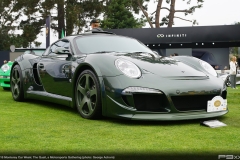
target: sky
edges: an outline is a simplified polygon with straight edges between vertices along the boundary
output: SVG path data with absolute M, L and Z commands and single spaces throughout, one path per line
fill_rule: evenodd
M 235 23 L 233 22 L 240 22 L 240 0 L 204 0 L 203 7 L 199 9 L 196 9 L 193 15 L 189 15 L 185 17 L 184 13 L 176 13 L 175 16 L 177 16 L 191 20 L 196 19 L 199 24 L 198 26 L 222 25 L 230 25 Z M 187 0 L 184 3 L 183 0 L 176 0 L 175 9 L 176 10 L 183 10 L 189 8 L 189 6 L 195 5 L 198 3 L 193 3 L 197 1 L 198 0 L 192 0 L 192 3 L 189 5 L 185 4 Z M 190 26 L 192 25 L 192 23 L 187 21 L 185 21 L 178 19 L 174 19 L 175 27 Z M 152 13 L 156 7 L 155 8 L 156 3 L 151 3 L 151 5 L 149 8 L 149 13 Z M 161 12 L 162 15 L 166 15 L 169 11 L 163 10 Z M 162 7 L 168 7 L 165 2 Z
M 196 9 L 194 13 L 191 15 L 185 16 L 184 13 L 176 13 L 175 16 L 181 17 L 185 19 L 191 20 L 195 19 L 198 23 L 199 24 L 195 26 L 202 26 L 223 25 L 231 25 L 237 22 L 240 22 L 240 0 L 205 0 L 203 4 L 203 7 L 199 9 Z M 184 0 L 176 0 L 175 9 L 176 10 L 181 10 L 186 9 L 193 5 L 196 5 L 196 0 L 192 0 L 191 4 L 189 6 L 185 3 L 189 0 L 182 1 Z M 176 24 L 172 27 L 187 27 L 192 26 L 192 22 L 185 21 L 178 19 L 174 18 L 174 24 Z M 153 3 L 154 0 L 151 0 L 151 3 L 149 3 L 148 14 L 149 14 L 153 13 L 156 8 L 157 3 Z M 45 35 L 39 35 L 37 40 L 41 42 L 42 42 L 41 48 L 45 48 L 46 46 L 46 42 L 45 44 L 46 39 Z M 58 39 L 57 34 L 55 34 L 51 32 L 50 44 L 54 42 Z M 168 14 L 168 10 L 161 10 L 161 15 L 160 19 L 164 16 Z M 165 3 L 161 6 L 170 8 L 168 7 L 170 6 Z M 149 28 L 149 24 L 146 24 L 144 28 Z M 43 34 L 44 32 L 45 34 L 45 28 L 44 30 Z

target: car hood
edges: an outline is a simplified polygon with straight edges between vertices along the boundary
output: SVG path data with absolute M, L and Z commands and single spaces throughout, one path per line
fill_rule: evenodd
M 196 78 L 205 77 L 206 79 L 207 75 L 206 74 L 191 67 L 177 60 L 167 57 L 156 56 L 146 53 L 139 53 L 137 54 L 129 53 L 127 54 L 114 54 L 119 58 L 120 58 L 128 60 L 134 63 L 140 68 L 142 69 L 144 73 L 150 73 L 164 77 L 179 77 L 177 78 L 184 77 L 189 77 Z

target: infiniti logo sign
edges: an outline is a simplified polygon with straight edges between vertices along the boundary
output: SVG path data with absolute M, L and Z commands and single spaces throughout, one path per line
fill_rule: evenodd
M 162 38 L 167 37 L 165 38 L 175 37 L 173 38 L 177 37 L 175 38 L 187 37 L 187 34 L 157 34 L 157 38 Z
M 164 36 L 164 34 L 158 34 L 157 37 L 159 38 L 163 38 Z

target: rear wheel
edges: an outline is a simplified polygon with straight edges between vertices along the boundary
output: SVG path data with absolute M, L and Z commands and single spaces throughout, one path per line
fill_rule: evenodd
M 23 101 L 24 99 L 23 83 L 23 79 L 21 69 L 19 65 L 15 65 L 12 70 L 11 74 L 10 79 L 12 96 L 15 101 Z
M 78 111 L 83 118 L 90 119 L 96 119 L 100 117 L 102 108 L 101 104 L 100 85 L 96 76 L 91 70 L 85 70 L 80 74 L 76 83 L 75 90 L 75 94 L 76 104 Z

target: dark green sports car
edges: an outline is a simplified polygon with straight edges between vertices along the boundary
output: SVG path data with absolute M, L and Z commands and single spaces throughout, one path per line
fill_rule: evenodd
M 129 37 L 121 36 L 106 32 L 90 32 L 77 35 L 68 36 L 55 42 L 46 49 L 42 56 L 27 54 L 22 55 L 16 59 L 12 67 L 11 74 L 11 91 L 14 100 L 19 101 L 26 99 L 34 99 L 43 100 L 66 105 L 70 107 L 76 107 L 81 116 L 88 119 L 94 119 L 104 116 L 136 120 L 177 120 L 207 118 L 222 116 L 228 112 L 227 103 L 227 89 L 222 79 L 218 77 L 214 69 L 207 63 L 199 59 L 193 57 L 177 56 L 173 58 L 165 57 L 161 57 L 137 40 Z

